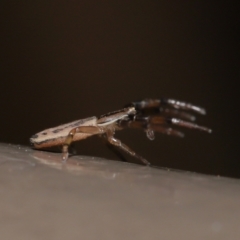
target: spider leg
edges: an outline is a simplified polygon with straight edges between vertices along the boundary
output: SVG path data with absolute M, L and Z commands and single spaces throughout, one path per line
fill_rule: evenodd
M 109 142 L 111 144 L 118 147 L 119 148 L 125 152 L 133 156 L 141 161 L 146 165 L 149 166 L 151 165 L 150 162 L 149 162 L 145 159 L 136 153 L 126 145 L 119 140 L 115 138 L 114 137 L 114 130 L 113 132 L 110 128 L 109 131 L 108 129 L 106 133 L 107 135 L 107 139 Z
M 169 135 L 180 137 L 183 137 L 184 135 L 183 133 L 170 127 L 167 126 L 169 125 L 174 125 L 178 126 L 192 129 L 196 129 L 210 133 L 211 133 L 211 129 L 207 128 L 208 127 L 201 126 L 191 122 L 186 121 L 176 118 L 170 118 L 159 116 L 146 117 L 140 116 L 134 116 L 132 119 L 122 120 L 118 122 L 119 127 L 122 127 L 141 128 L 145 129 L 147 137 L 151 140 L 155 139 L 154 138 L 154 131 Z
M 212 130 L 204 126 L 201 126 L 197 124 L 187 121 L 182 120 L 177 118 L 169 118 L 158 116 L 154 117 L 150 117 L 150 124 L 170 124 L 174 125 L 191 129 L 195 129 L 203 131 L 210 133 L 211 133 Z
M 106 135 L 105 134 L 103 135 L 99 135 L 104 142 L 107 148 L 113 152 L 121 161 L 126 162 L 127 162 L 127 160 L 124 156 L 120 151 L 120 150 L 115 147 L 114 145 L 110 144 L 108 140 L 107 139 Z
M 154 140 L 154 132 L 158 132 L 164 134 L 166 134 L 172 136 L 180 137 L 184 137 L 184 133 L 182 133 L 182 132 L 163 125 L 149 123 L 149 118 L 147 117 L 138 117 L 137 119 L 133 120 L 123 120 L 118 122 L 118 124 L 121 128 L 125 128 L 129 127 L 130 128 L 138 128 L 145 129 L 147 136 L 150 140 Z
M 128 106 L 134 106 L 136 110 L 137 110 L 144 113 L 146 111 L 152 110 L 156 112 L 157 112 L 161 111 L 161 107 L 171 107 L 175 109 L 182 110 L 190 110 L 200 114 L 206 114 L 206 112 L 204 108 L 197 106 L 193 105 L 193 104 L 173 99 L 165 98 L 161 98 L 159 99 L 145 99 L 141 101 L 135 102 L 130 103 Z
M 62 151 L 63 154 L 62 159 L 64 162 L 67 161 L 69 153 L 68 151 L 69 147 L 71 144 L 73 140 L 75 134 L 78 133 L 87 133 L 91 135 L 98 134 L 102 134 L 103 132 L 104 131 L 100 128 L 95 126 L 80 126 L 82 127 L 78 127 L 74 128 L 70 131 L 63 144 Z
M 147 136 L 150 140 L 154 140 L 155 136 L 154 138 L 154 132 L 157 132 L 171 136 L 180 137 L 184 137 L 184 133 L 182 132 L 169 127 L 161 126 L 153 124 L 151 124 L 149 128 L 146 129 L 146 132 Z
M 180 111 L 176 109 L 173 109 L 165 108 L 162 107 L 158 109 L 159 113 L 160 114 L 164 116 L 180 118 L 181 120 L 181 118 L 185 119 L 189 121 L 195 121 L 196 117 L 194 115 L 184 111 Z

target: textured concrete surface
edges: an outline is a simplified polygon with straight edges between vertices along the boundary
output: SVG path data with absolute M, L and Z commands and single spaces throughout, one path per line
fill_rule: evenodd
M 240 180 L 171 170 L 149 168 L 143 166 L 92 157 L 80 156 L 71 157 L 66 164 L 62 164 L 60 154 L 39 151 L 35 151 L 27 147 L 7 144 L 0 144 L 0 192 L 1 196 L 0 207 L 0 239 L 6 240 L 11 239 L 26 240 L 31 239 L 69 239 L 99 239 L 109 240 L 136 239 L 140 240 L 147 239 L 176 239 L 180 240 L 225 239 L 235 240 L 240 239 Z

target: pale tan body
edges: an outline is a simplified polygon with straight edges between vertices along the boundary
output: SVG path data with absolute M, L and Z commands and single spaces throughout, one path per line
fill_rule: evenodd
M 115 130 L 120 130 L 127 127 L 144 128 L 148 138 L 153 141 L 154 137 L 154 131 L 156 131 L 170 135 L 182 137 L 184 135 L 180 132 L 164 125 L 168 124 L 172 124 L 184 127 L 197 129 L 209 132 L 211 132 L 211 130 L 205 127 L 200 126 L 187 121 L 184 121 L 178 118 L 168 118 L 164 115 L 174 115 L 185 118 L 192 121 L 194 120 L 194 116 L 184 112 L 180 111 L 180 109 L 191 110 L 205 115 L 205 110 L 199 107 L 183 102 L 178 101 L 171 99 L 164 100 L 164 101 L 148 99 L 141 102 L 134 103 L 129 107 L 113 112 L 104 115 L 99 118 L 95 117 L 92 117 L 75 121 L 52 128 L 47 129 L 36 134 L 31 137 L 30 140 L 35 149 L 39 149 L 61 145 L 63 146 L 63 160 L 66 161 L 68 157 L 68 149 L 70 144 L 74 141 L 78 141 L 97 134 L 103 135 L 109 143 L 120 148 L 120 149 L 141 160 L 146 166 L 151 164 L 145 159 L 137 154 L 119 140 L 114 137 Z M 161 109 L 162 115 L 154 113 L 153 116 L 144 117 L 144 110 L 155 110 L 159 108 L 159 113 L 160 111 L 159 105 L 166 104 L 178 110 L 175 110 L 168 108 Z
M 69 133 L 73 128 L 83 126 L 97 126 L 97 118 L 95 117 L 85 118 L 87 119 L 77 120 L 69 123 L 60 125 L 56 127 L 47 129 L 36 134 L 38 137 L 32 141 L 34 148 L 39 149 L 56 146 L 63 145 Z M 93 134 L 83 133 L 78 133 L 74 135 L 73 141 L 79 141 L 91 136 Z
M 57 126 L 57 127 L 47 129 L 38 133 L 33 136 L 30 140 L 34 147 L 34 148 L 38 149 L 61 145 L 63 146 L 63 160 L 66 161 L 68 157 L 68 149 L 70 144 L 74 141 L 78 141 L 97 134 L 106 134 L 107 140 L 112 144 L 118 147 L 132 155 L 138 158 L 147 165 L 151 165 L 148 161 L 137 154 L 119 140 L 113 137 L 115 130 L 121 130 L 116 124 L 117 121 L 127 118 L 129 114 L 135 114 L 136 112 L 135 107 L 129 107 L 113 113 L 109 115 L 105 115 L 98 119 L 96 117 L 92 117 L 75 121 L 73 122 Z

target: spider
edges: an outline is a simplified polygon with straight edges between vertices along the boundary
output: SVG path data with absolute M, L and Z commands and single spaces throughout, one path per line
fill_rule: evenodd
M 210 133 L 211 133 L 211 129 L 193 123 L 195 116 L 186 111 L 190 111 L 205 115 L 205 109 L 188 103 L 172 99 L 164 98 L 159 99 L 145 99 L 141 101 L 133 102 L 125 106 L 125 108 L 105 114 L 97 118 L 96 116 L 78 120 L 52 128 L 47 129 L 36 134 L 29 139 L 35 149 L 39 149 L 62 145 L 62 157 L 63 161 L 67 161 L 69 155 L 68 150 L 72 142 L 81 140 L 94 135 L 100 135 L 107 139 L 109 144 L 115 146 L 138 159 L 145 165 L 152 165 L 146 159 L 139 155 L 126 145 L 114 137 L 115 131 L 124 129 L 125 128 L 142 128 L 145 132 L 148 139 L 153 140 L 155 137 L 154 133 L 157 132 L 173 136 L 182 137 L 185 135 L 178 130 L 172 128 L 171 126 L 178 126 L 192 129 L 196 129 Z

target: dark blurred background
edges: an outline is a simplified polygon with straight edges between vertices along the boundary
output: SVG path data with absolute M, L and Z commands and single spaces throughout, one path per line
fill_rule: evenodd
M 2 1 L 0 5 L 1 23 L 0 86 L 1 91 L 0 98 L 0 141 L 3 142 L 29 145 L 29 136 L 41 130 L 74 120 L 95 115 L 97 116 L 120 108 L 126 103 L 148 97 L 156 98 L 164 96 L 186 101 L 205 107 L 208 114 L 204 117 L 198 116 L 198 123 L 212 128 L 214 132 L 210 135 L 202 132 L 186 130 L 184 140 L 157 134 L 155 141 L 149 141 L 143 131 L 136 130 L 120 131 L 116 136 L 151 162 L 160 166 L 217 175 L 240 177 L 240 163 L 238 146 L 239 130 L 238 114 L 239 108 L 239 90 L 236 83 L 239 78 L 239 62 L 237 62 L 239 49 L 237 8 L 232 1 L 150 1 L 91 1 L 87 0 L 75 1 L 48 0 L 22 1 Z M 76 144 L 79 154 L 117 159 L 115 155 L 109 151 L 96 136 Z M 129 161 L 136 162 L 133 158 L 127 156 Z

